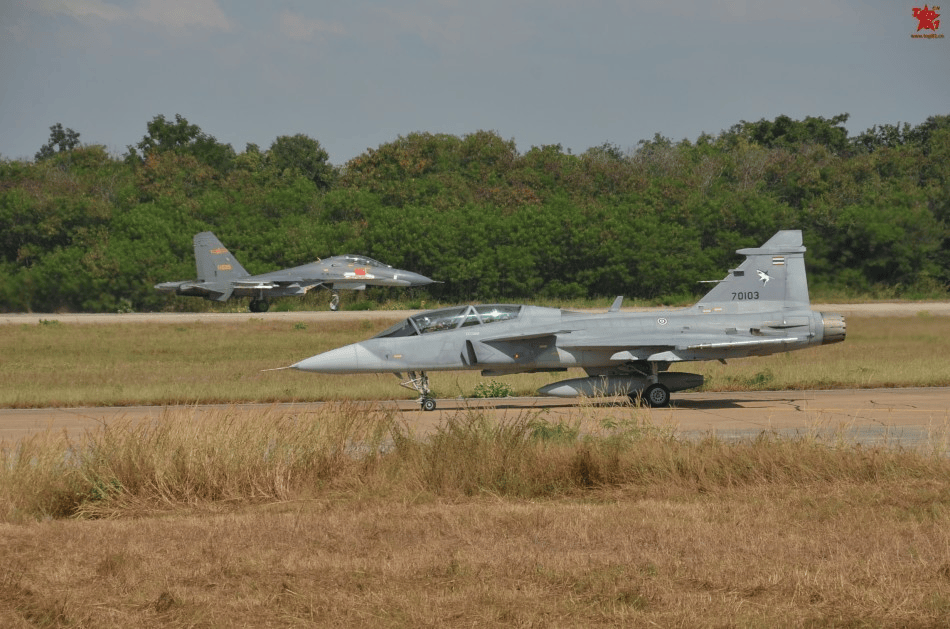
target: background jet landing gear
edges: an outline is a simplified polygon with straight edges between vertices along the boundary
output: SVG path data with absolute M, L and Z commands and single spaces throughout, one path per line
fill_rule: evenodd
M 428 382 L 428 375 L 424 372 L 408 371 L 409 380 L 405 382 L 401 382 L 400 386 L 417 391 L 420 395 L 419 402 L 423 411 L 432 411 L 436 409 L 436 401 L 431 395 Z M 398 373 L 394 374 L 401 379 L 402 375 Z
M 249 309 L 251 312 L 260 313 L 265 312 L 269 309 L 270 303 L 266 298 L 252 298 L 249 304 Z
M 339 292 L 333 291 L 331 295 L 329 306 L 331 311 L 337 311 L 339 308 L 340 297 Z

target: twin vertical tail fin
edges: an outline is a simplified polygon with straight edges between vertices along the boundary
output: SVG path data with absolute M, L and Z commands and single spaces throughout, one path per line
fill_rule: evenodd
M 250 275 L 212 232 L 202 232 L 195 235 L 193 241 L 197 272 L 197 277 L 200 282 L 214 286 L 214 290 L 221 295 L 215 299 L 224 301 L 228 299 L 233 291 L 233 281 Z
M 695 305 L 701 309 L 738 313 L 771 311 L 786 309 L 793 310 L 810 309 L 810 304 L 804 260 L 804 248 L 801 230 L 787 230 L 778 232 L 761 247 L 737 250 L 738 254 L 746 256 L 745 260 Z

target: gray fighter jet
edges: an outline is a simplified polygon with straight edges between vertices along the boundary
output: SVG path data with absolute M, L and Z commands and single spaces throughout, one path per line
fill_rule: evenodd
M 693 307 L 662 312 L 622 313 L 620 296 L 606 313 L 590 314 L 551 308 L 516 305 L 473 305 L 421 312 L 368 340 L 319 354 L 289 366 L 297 370 L 341 374 L 377 372 L 409 373 L 409 380 L 402 385 L 419 391 L 421 408 L 432 411 L 437 405 L 429 390 L 427 370 L 479 370 L 487 376 L 584 368 L 588 376 L 553 383 L 540 389 L 541 394 L 564 397 L 629 395 L 652 406 L 668 406 L 671 392 L 702 386 L 703 376 L 668 370 L 677 362 L 718 360 L 771 354 L 844 341 L 846 334 L 844 317 L 810 310 L 801 231 L 780 231 L 761 247 L 737 251 L 746 258 Z
M 430 285 L 434 281 L 420 274 L 398 269 L 366 257 L 347 254 L 328 258 L 300 266 L 251 276 L 212 232 L 203 232 L 195 235 L 193 240 L 198 279 L 155 284 L 157 290 L 178 295 L 202 297 L 209 300 L 226 301 L 232 297 L 251 296 L 250 307 L 251 312 L 266 312 L 269 307 L 269 298 L 304 294 L 315 286 L 326 285 L 332 290 L 330 310 L 337 310 L 339 305 L 338 289 L 363 290 L 369 285 L 406 287 Z

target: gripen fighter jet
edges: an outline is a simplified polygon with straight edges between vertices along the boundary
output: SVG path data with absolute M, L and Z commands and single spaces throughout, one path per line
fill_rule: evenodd
M 746 258 L 693 307 L 663 312 L 621 313 L 622 296 L 617 298 L 607 313 L 592 314 L 523 305 L 481 305 L 453 307 L 419 313 L 370 339 L 313 356 L 290 366 L 298 370 L 337 374 L 377 372 L 409 373 L 409 380 L 402 385 L 419 391 L 421 408 L 432 411 L 436 406 L 428 385 L 427 370 L 479 370 L 486 376 L 531 372 L 562 371 L 572 367 L 583 368 L 588 376 L 560 381 L 541 388 L 540 393 L 558 397 L 627 395 L 659 408 L 670 404 L 670 392 L 702 386 L 702 375 L 668 371 L 677 362 L 717 360 L 765 355 L 844 341 L 847 332 L 843 315 L 814 312 L 810 308 L 801 231 L 779 231 L 761 247 L 738 250 Z
M 429 285 L 434 281 L 419 274 L 394 268 L 369 258 L 350 254 L 335 256 L 300 266 L 251 276 L 212 232 L 203 232 L 195 235 L 193 239 L 198 279 L 161 283 L 154 286 L 158 291 L 187 296 L 198 296 L 209 300 L 226 301 L 232 297 L 251 296 L 250 311 L 265 312 L 269 307 L 269 298 L 304 294 L 315 286 L 328 285 L 332 291 L 330 310 L 337 310 L 339 305 L 338 289 L 364 290 L 367 285 L 407 287 Z

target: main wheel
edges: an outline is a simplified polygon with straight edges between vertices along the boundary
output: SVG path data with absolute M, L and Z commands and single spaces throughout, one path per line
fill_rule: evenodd
M 421 405 L 423 411 L 431 411 L 435 410 L 437 405 L 435 399 L 431 398 L 423 398 Z
M 331 297 L 329 305 L 331 311 L 337 311 L 339 308 L 340 296 L 334 292 Z
M 257 313 L 266 312 L 269 308 L 269 301 L 265 299 L 251 299 L 249 306 L 249 311 Z
M 653 384 L 643 391 L 641 398 L 651 407 L 665 407 L 670 405 L 670 392 L 663 384 Z

